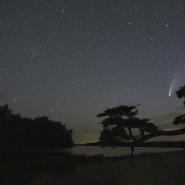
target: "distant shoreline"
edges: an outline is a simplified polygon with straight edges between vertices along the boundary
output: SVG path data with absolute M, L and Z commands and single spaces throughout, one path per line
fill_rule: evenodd
M 135 143 L 135 147 L 151 147 L 172 148 L 181 148 L 185 149 L 185 141 L 163 141 L 161 142 L 149 142 Z M 93 143 L 77 144 L 73 145 L 76 146 L 92 146 L 107 147 L 111 146 L 116 147 L 130 147 L 131 145 L 131 143 L 125 142 L 118 143 L 114 145 L 102 145 L 101 143 L 97 142 L 93 142 Z

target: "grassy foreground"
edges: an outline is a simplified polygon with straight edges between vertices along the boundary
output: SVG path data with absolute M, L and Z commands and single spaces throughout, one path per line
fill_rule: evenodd
M 67 154 L 33 155 L 0 155 L 0 184 L 3 185 L 185 185 L 185 151 L 179 151 L 177 152 L 170 152 L 161 154 L 144 154 L 136 156 L 131 164 L 128 157 L 116 158 L 104 158 L 101 156 L 88 157 L 80 156 L 72 156 Z

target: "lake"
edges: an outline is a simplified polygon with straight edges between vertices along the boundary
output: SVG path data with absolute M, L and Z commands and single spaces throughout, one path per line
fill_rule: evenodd
M 117 147 L 115 148 L 111 147 L 107 147 L 101 148 L 103 147 L 89 146 L 75 146 L 75 147 L 67 149 L 65 149 L 65 153 L 66 152 L 77 155 L 87 155 L 85 156 L 98 155 L 102 154 L 105 156 L 110 157 L 115 156 L 119 156 L 130 155 L 130 148 L 128 147 Z M 136 147 L 134 152 L 135 154 L 150 153 L 160 153 L 174 151 L 182 150 L 184 149 L 178 148 L 158 148 L 150 147 Z

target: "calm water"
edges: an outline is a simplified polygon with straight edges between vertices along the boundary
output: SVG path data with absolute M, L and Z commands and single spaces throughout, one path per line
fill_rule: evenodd
M 86 155 L 86 156 L 102 154 L 105 156 L 118 156 L 129 155 L 130 153 L 130 148 L 128 147 L 118 147 L 114 148 L 110 147 L 100 148 L 102 147 L 88 146 L 78 146 L 68 149 L 64 150 L 67 152 L 78 155 Z M 150 148 L 142 147 L 138 147 L 136 148 L 135 149 L 135 154 L 148 153 L 159 153 L 173 151 L 183 150 L 184 149 L 174 148 Z

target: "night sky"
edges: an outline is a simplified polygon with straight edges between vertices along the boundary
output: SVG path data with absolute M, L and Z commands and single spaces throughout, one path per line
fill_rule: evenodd
M 150 117 L 177 112 L 183 108 L 181 101 L 177 100 L 175 92 L 185 81 L 185 0 L 180 0 L 30 0 L 0 0 L 0 104 L 8 103 L 15 112 L 25 116 L 32 117 L 47 115 L 52 119 L 60 120 L 74 130 L 74 138 L 76 142 L 96 141 L 101 128 L 95 115 L 109 107 L 125 104 L 129 105 L 140 104 L 140 116 Z

